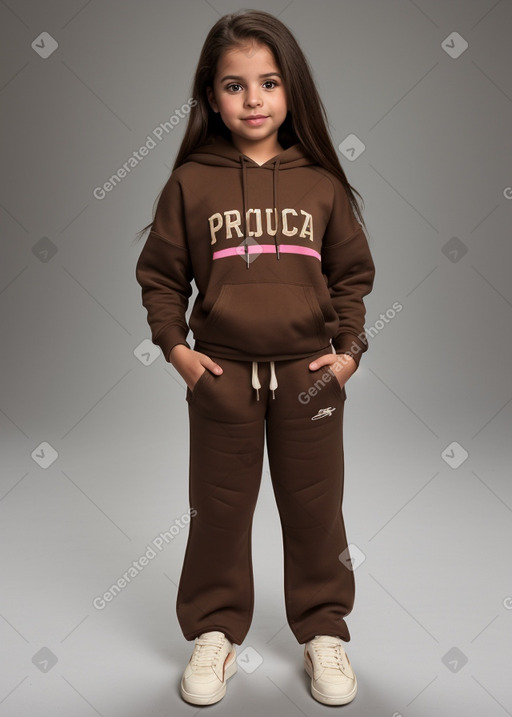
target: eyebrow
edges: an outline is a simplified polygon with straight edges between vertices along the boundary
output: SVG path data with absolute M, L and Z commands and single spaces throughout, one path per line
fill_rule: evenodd
M 220 82 L 223 82 L 229 79 L 243 81 L 244 78 L 240 76 L 231 75 L 227 75 L 220 79 Z M 262 78 L 276 76 L 282 79 L 280 73 L 278 72 L 272 72 L 268 73 L 262 74 L 258 77 Z

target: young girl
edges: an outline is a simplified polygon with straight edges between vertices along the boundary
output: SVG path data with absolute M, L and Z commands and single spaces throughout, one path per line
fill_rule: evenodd
M 252 522 L 261 480 L 265 441 L 283 536 L 286 614 L 291 631 L 304 649 L 304 664 L 315 700 L 334 705 L 350 702 L 356 695 L 357 681 L 342 643 L 351 640 L 345 618 L 353 608 L 355 589 L 342 514 L 344 467 L 342 423 L 346 394 L 345 386 L 368 346 L 364 330 L 365 307 L 362 299 L 373 289 L 375 269 L 363 228 L 364 220 L 329 137 L 325 110 L 315 87 L 308 64 L 292 33 L 275 17 L 259 10 L 225 15 L 210 30 L 200 56 L 192 93 L 196 101 L 173 170 L 161 193 L 147 239 L 135 269 L 153 340 L 185 381 L 190 430 L 189 496 L 192 515 L 176 604 L 178 620 L 185 638 L 196 642 L 180 683 L 182 699 L 199 706 L 216 702 L 226 694 L 226 680 L 237 671 L 235 646 L 243 643 L 253 617 L 254 595 L 251 549 Z M 198 292 L 189 320 L 195 341 L 193 350 L 187 342 L 186 313 L 194 279 Z

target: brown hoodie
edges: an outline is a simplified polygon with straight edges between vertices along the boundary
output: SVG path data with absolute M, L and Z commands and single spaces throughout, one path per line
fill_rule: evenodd
M 137 263 L 136 274 L 154 343 L 159 346 L 168 362 L 172 348 L 180 343 L 189 347 L 186 314 L 194 280 L 199 291 L 188 322 L 195 338 L 194 349 L 219 358 L 254 361 L 273 361 L 306 357 L 322 350 L 339 353 L 351 353 L 358 366 L 362 353 L 369 348 L 364 330 L 365 307 L 362 298 L 372 291 L 375 269 L 363 228 L 357 220 L 344 187 L 338 179 L 308 158 L 300 144 L 295 144 L 261 165 L 238 151 L 229 141 L 219 137 L 196 150 L 169 178 L 160 197 L 151 230 Z

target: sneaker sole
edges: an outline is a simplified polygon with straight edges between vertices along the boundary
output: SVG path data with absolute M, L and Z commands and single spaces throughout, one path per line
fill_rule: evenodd
M 226 685 L 228 679 L 234 675 L 237 671 L 236 653 L 232 652 L 230 658 L 230 660 L 226 665 L 224 673 L 224 681 L 220 688 L 216 692 L 209 695 L 199 695 L 192 693 L 186 691 L 183 684 L 183 677 L 181 681 L 180 688 L 181 695 L 184 700 L 192 704 L 201 705 L 208 705 L 213 704 L 221 700 L 225 696 L 227 688 Z
M 357 693 L 357 679 L 354 674 L 354 686 L 350 693 L 341 697 L 336 697 L 323 694 L 314 686 L 313 673 L 312 668 L 306 658 L 304 660 L 304 667 L 311 680 L 311 692 L 313 697 L 320 702 L 327 705 L 342 705 L 351 702 L 355 697 Z

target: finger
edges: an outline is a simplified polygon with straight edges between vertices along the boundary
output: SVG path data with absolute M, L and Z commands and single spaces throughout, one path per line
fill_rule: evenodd
M 219 375 L 223 373 L 223 368 L 209 357 L 205 356 L 203 362 L 202 360 L 202 365 L 209 370 L 215 374 Z
M 336 361 L 336 356 L 333 354 L 326 354 L 314 360 L 309 365 L 310 370 L 315 370 L 324 366 L 332 364 Z

